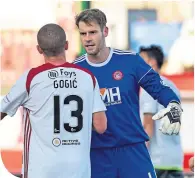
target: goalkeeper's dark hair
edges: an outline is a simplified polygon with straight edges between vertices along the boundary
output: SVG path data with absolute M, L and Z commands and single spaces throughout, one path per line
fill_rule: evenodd
M 160 70 L 164 62 L 164 55 L 163 51 L 161 47 L 157 45 L 152 45 L 148 47 L 141 47 L 140 46 L 139 53 L 144 52 L 146 52 L 148 56 L 149 57 L 155 59 L 157 62 L 158 67 Z

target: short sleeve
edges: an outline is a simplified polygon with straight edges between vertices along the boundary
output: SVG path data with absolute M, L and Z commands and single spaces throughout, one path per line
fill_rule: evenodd
M 94 90 L 94 94 L 93 107 L 93 113 L 97 112 L 106 111 L 106 108 L 104 103 L 101 97 L 100 92 L 99 85 L 97 81 L 97 78 L 96 80 L 95 78 L 96 82 Z
M 16 112 L 20 106 L 21 106 L 27 101 L 28 95 L 27 91 L 26 90 L 26 82 L 27 76 L 29 71 L 26 71 L 16 82 L 11 89 L 7 95 L 1 100 L 1 104 L 0 111 L 7 114 L 12 117 Z
M 153 114 L 157 113 L 158 107 L 158 102 L 151 97 L 144 89 L 142 89 L 140 97 L 140 102 L 141 100 L 140 104 L 140 108 L 143 114 L 145 113 L 149 113 Z

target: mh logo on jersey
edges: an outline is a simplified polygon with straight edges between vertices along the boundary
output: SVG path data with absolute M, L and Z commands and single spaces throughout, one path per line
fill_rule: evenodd
M 121 98 L 120 91 L 119 87 L 114 87 L 112 88 L 101 88 L 100 91 L 102 99 L 104 102 L 106 106 L 108 106 L 117 104 L 121 104 L 122 103 Z

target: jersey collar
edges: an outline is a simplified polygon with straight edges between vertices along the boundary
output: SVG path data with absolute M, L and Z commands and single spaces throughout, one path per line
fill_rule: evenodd
M 113 54 L 113 50 L 114 49 L 110 48 L 110 52 L 108 57 L 104 62 L 100 63 L 94 63 L 90 62 L 87 56 L 87 54 L 85 54 L 87 63 L 92 66 L 95 67 L 100 67 L 104 66 L 110 62 L 108 61 L 110 61 Z

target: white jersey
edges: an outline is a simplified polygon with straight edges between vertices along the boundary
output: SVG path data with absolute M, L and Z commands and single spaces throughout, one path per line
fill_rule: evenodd
M 166 135 L 159 131 L 160 125 L 161 120 L 156 120 L 154 123 L 154 130 L 153 135 L 150 141 L 149 148 L 150 155 L 155 168 L 159 169 L 176 170 L 182 170 L 183 164 L 183 154 L 181 142 L 180 137 L 180 135 L 171 135 L 173 136 Z M 141 115 L 143 115 L 143 113 L 150 113 L 155 114 L 159 111 L 164 108 L 164 107 L 155 100 L 144 90 L 142 90 L 141 93 L 140 99 L 140 103 Z M 174 84 L 166 78 L 161 76 L 161 78 L 165 84 L 171 88 L 177 95 L 180 99 L 180 95 L 178 90 Z
M 106 110 L 105 106 L 101 98 L 98 84 L 96 78 L 89 71 L 77 66 L 76 64 L 64 63 L 63 65 L 55 66 L 47 62 L 46 64 L 30 70 L 23 74 L 22 76 L 12 88 L 10 92 L 5 96 L 1 103 L 1 111 L 11 116 L 15 114 L 19 106 L 24 106 L 24 140 L 23 163 L 23 178 L 90 178 L 91 169 L 90 164 L 90 150 L 92 123 L 92 115 L 93 113 Z

